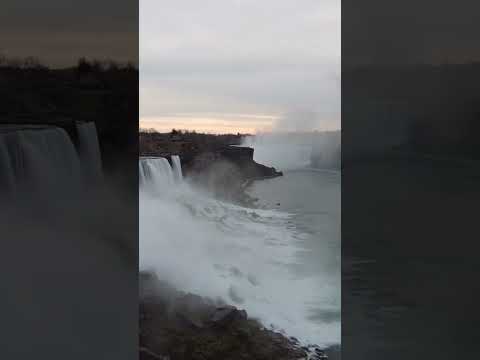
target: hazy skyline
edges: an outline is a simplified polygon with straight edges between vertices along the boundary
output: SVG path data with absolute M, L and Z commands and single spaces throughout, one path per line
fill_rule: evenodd
M 192 7 L 191 1 L 183 0 L 174 2 L 141 0 L 140 8 L 140 126 L 167 131 L 172 128 L 189 129 L 213 132 L 252 132 L 272 129 L 291 130 L 332 130 L 340 127 L 340 40 L 340 1 L 336 0 L 265 0 L 260 2 L 251 0 L 206 0 L 201 7 Z

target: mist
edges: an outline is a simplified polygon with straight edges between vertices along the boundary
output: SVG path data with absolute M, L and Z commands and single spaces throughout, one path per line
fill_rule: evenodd
M 320 132 L 316 131 L 312 132 L 273 132 L 261 133 L 254 136 L 248 136 L 243 139 L 242 145 L 254 148 L 254 160 L 265 165 L 274 167 L 278 170 L 283 171 L 296 170 L 310 168 L 314 168 L 336 170 L 340 169 L 341 141 L 341 131 L 336 131 Z
M 168 170 L 158 167 L 159 173 L 152 175 L 153 187 L 141 186 L 139 215 L 140 221 L 140 270 L 155 272 L 160 279 L 168 282 L 178 289 L 235 305 L 248 311 L 249 315 L 260 320 L 264 325 L 297 337 L 306 343 L 312 342 L 324 345 L 338 342 L 340 337 L 335 323 L 319 326 L 306 320 L 309 312 L 308 301 L 318 302 L 327 309 L 331 309 L 331 296 L 336 293 L 335 285 L 319 274 L 313 278 L 296 279 L 290 268 L 296 264 L 296 254 L 303 249 L 298 242 L 305 235 L 289 226 L 289 220 L 292 214 L 275 210 L 245 208 L 215 199 L 209 193 L 186 182 L 172 182 Z

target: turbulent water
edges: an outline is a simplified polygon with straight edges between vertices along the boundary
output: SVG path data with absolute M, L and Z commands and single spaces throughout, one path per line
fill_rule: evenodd
M 255 183 L 249 191 L 261 199 L 258 208 L 250 209 L 219 201 L 193 187 L 178 176 L 178 160 L 172 159 L 173 168 L 165 158 L 142 158 L 140 162 L 140 265 L 142 269 L 155 270 L 160 277 L 169 281 L 182 290 L 214 298 L 219 298 L 246 310 L 252 316 L 259 318 L 266 327 L 273 327 L 299 339 L 303 342 L 321 345 L 338 344 L 340 340 L 340 311 L 339 175 L 305 171 L 287 171 L 284 177 Z
M 340 245 L 340 173 L 303 169 L 285 171 L 283 177 L 256 182 L 250 189 L 250 193 L 259 199 L 259 206 L 269 209 L 275 208 L 278 212 L 290 214 L 286 226 L 294 235 L 289 242 L 296 251 L 293 264 L 289 266 L 291 280 L 285 283 L 295 298 L 294 304 L 298 307 L 299 317 L 298 324 L 309 331 L 298 333 L 301 338 L 317 343 L 340 343 L 340 304 L 341 300 Z

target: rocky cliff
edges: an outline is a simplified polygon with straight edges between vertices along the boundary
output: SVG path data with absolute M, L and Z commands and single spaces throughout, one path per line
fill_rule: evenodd
M 301 345 L 297 339 L 293 338 L 263 327 L 258 321 L 249 317 L 246 311 L 220 302 L 176 290 L 167 283 L 160 280 L 152 273 L 140 273 L 139 281 L 140 299 L 140 309 L 139 360 L 146 360 L 197 360 L 231 360 L 250 359 L 267 360 L 271 359 L 284 360 L 315 360 L 338 359 L 338 348 L 321 349 L 315 345 Z
M 143 132 L 140 135 L 140 156 L 160 156 L 169 159 L 171 155 L 178 155 L 181 159 L 183 174 L 191 180 L 219 197 L 234 201 L 243 201 L 247 200 L 243 191 L 245 185 L 254 180 L 283 176 L 282 172 L 258 163 L 253 160 L 254 148 L 238 146 L 242 139 L 241 135 L 217 135 L 173 132 L 169 133 Z

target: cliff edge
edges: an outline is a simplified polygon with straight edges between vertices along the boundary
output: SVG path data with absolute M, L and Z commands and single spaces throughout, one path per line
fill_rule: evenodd
M 178 155 L 181 160 L 183 173 L 189 180 L 206 189 L 218 197 L 232 201 L 250 202 L 251 200 L 244 194 L 243 190 L 251 181 L 282 176 L 282 172 L 254 161 L 254 148 L 241 146 L 243 136 L 239 134 L 235 135 L 221 135 L 186 133 L 174 131 L 170 133 L 140 132 L 140 156 L 150 156 L 170 158 L 171 155 Z

